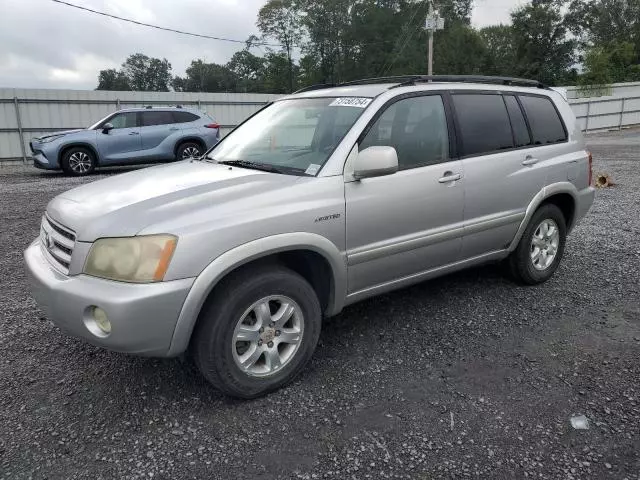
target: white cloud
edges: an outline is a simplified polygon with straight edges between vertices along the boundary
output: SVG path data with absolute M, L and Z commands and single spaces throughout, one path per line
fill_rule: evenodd
M 510 23 L 510 12 L 528 2 L 525 0 L 476 0 L 472 18 L 472 24 L 477 27 L 482 27 L 490 25 L 502 24 L 506 24 Z
M 243 45 L 190 37 L 136 25 L 79 10 L 47 0 L 2 0 L 2 13 L 0 17 L 0 86 L 30 88 L 68 88 L 93 89 L 97 84 L 98 72 L 102 69 L 118 67 L 130 54 L 139 52 L 153 57 L 166 58 L 171 62 L 174 74 L 183 74 L 192 59 L 203 58 L 209 62 L 225 63 Z M 250 35 L 258 32 L 255 23 L 257 12 L 266 0 L 137 0 L 69 0 L 85 7 L 144 22 L 202 34 L 244 40 Z M 509 11 L 525 0 L 477 0 L 473 16 L 473 24 L 479 26 L 509 21 Z

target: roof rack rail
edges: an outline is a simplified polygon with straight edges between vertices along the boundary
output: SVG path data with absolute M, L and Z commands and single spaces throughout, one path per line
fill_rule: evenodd
M 366 84 L 379 83 L 390 83 L 407 82 L 421 79 L 424 75 L 399 75 L 401 76 L 396 76 L 376 77 L 361 79 L 345 82 L 338 85 L 339 86 L 346 86 Z
M 379 83 L 396 83 L 391 88 L 413 85 L 417 83 L 434 82 L 469 83 L 480 83 L 498 85 L 533 87 L 543 89 L 548 89 L 549 87 L 543 83 L 535 80 L 513 77 L 470 75 L 402 75 L 398 76 L 376 77 L 356 80 L 345 82 L 338 84 L 319 84 L 313 85 L 297 90 L 294 94 L 335 87 L 350 86 Z
M 295 94 L 327 88 L 335 87 L 337 85 L 333 84 L 317 84 L 306 87 L 305 87 L 294 92 L 292 93 Z
M 424 75 L 420 76 L 414 76 L 399 84 L 391 88 L 412 85 L 419 82 L 441 82 L 480 83 L 500 85 L 533 87 L 543 89 L 549 88 L 541 82 L 534 80 L 512 77 L 489 76 L 467 75 Z

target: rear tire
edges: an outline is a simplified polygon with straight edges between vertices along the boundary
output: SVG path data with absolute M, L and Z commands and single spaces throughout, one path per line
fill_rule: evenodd
M 201 157 L 204 151 L 201 145 L 195 142 L 186 142 L 181 144 L 178 148 L 176 152 L 176 161 L 184 160 L 190 158 L 196 158 Z
M 96 169 L 96 159 L 94 153 L 89 149 L 85 147 L 72 147 L 63 154 L 61 161 L 61 168 L 67 175 L 76 176 L 85 176 L 90 174 Z
M 512 277 L 518 282 L 528 285 L 540 284 L 548 280 L 556 271 L 562 258 L 566 242 L 566 222 L 562 212 L 555 204 L 545 204 L 536 211 L 530 221 L 516 249 L 510 256 L 508 261 Z
M 308 282 L 298 274 L 280 266 L 263 266 L 244 269 L 232 275 L 214 290 L 213 296 L 204 308 L 192 337 L 191 352 L 200 371 L 210 383 L 227 395 L 247 399 L 257 397 L 280 388 L 293 380 L 302 370 L 312 356 L 319 338 L 321 327 L 321 308 L 316 293 Z

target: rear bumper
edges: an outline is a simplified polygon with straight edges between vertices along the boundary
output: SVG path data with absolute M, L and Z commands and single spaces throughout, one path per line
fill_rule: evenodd
M 84 275 L 66 276 L 54 269 L 44 257 L 39 240 L 35 240 L 24 253 L 32 293 L 38 304 L 48 318 L 61 329 L 70 335 L 83 339 L 92 344 L 111 350 L 127 353 L 161 357 L 167 356 L 174 331 L 182 306 L 195 279 L 187 279 L 149 284 L 131 284 L 101 279 Z M 111 332 L 107 337 L 96 336 L 84 325 L 93 305 L 105 310 L 112 327 Z
M 576 203 L 576 208 L 575 217 L 570 229 L 573 229 L 579 222 L 588 212 L 594 202 L 595 196 L 595 188 L 590 186 L 579 191 Z

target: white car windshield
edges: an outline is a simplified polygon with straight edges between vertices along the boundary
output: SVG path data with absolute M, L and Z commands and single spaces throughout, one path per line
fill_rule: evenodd
M 261 111 L 235 130 L 208 153 L 206 157 L 221 163 L 266 170 L 282 173 L 304 175 L 315 175 L 371 101 L 369 98 L 355 97 L 334 97 L 332 98 L 303 98 L 278 101 Z

